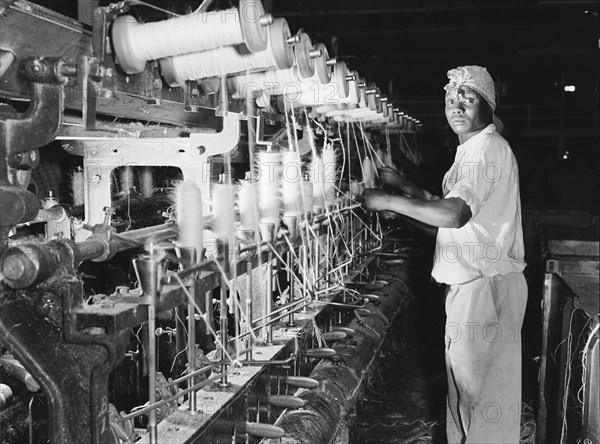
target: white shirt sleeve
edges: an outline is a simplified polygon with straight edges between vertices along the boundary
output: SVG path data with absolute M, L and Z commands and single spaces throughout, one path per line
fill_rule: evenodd
M 502 173 L 502 169 L 499 161 L 495 155 L 493 148 L 486 144 L 486 146 L 469 148 L 458 164 L 454 165 L 448 178 L 446 184 L 447 192 L 445 198 L 459 197 L 470 207 L 472 216 L 475 217 L 493 192 L 496 184 L 500 180 Z

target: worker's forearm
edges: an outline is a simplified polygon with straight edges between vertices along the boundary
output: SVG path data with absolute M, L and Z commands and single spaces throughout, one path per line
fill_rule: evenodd
M 416 199 L 412 199 L 402 196 L 389 195 L 389 210 L 405 215 L 425 224 L 435 227 L 458 228 L 464 225 L 471 218 L 470 208 L 461 199 L 455 198 L 434 200 Z

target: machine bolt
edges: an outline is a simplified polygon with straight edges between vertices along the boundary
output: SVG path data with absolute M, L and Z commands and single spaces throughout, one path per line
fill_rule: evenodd
M 272 24 L 274 20 L 272 14 L 265 14 L 259 18 L 259 24 L 262 26 L 268 26 Z
M 297 33 L 296 35 L 291 36 L 286 39 L 286 43 L 289 44 L 296 44 L 300 42 L 300 37 Z
M 323 53 L 324 52 L 320 49 L 313 49 L 309 51 L 309 57 L 313 59 L 316 58 L 321 57 Z
M 115 213 L 116 212 L 114 208 L 108 206 L 103 208 L 103 210 L 105 214 L 104 218 L 103 225 L 109 226 L 111 225 L 112 217 Z

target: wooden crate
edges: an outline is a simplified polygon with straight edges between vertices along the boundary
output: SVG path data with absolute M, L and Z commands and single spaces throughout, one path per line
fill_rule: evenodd
M 584 369 L 581 357 L 591 330 L 598 323 L 599 301 L 599 246 L 597 229 L 592 228 L 580 229 L 560 227 L 546 227 L 542 231 L 542 262 L 545 268 L 542 307 L 542 345 L 539 378 L 539 403 L 537 421 L 537 443 L 561 442 L 561 435 L 564 443 L 576 443 L 580 437 L 597 435 L 598 421 L 589 415 L 598 415 L 597 386 L 589 380 L 599 369 L 587 361 L 586 376 L 586 387 L 581 388 Z M 591 358 L 598 353 L 597 347 L 587 351 Z M 582 405 L 581 390 L 587 395 Z M 592 443 L 599 442 L 590 438 Z

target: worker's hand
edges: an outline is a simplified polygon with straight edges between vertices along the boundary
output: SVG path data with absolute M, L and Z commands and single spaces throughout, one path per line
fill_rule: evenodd
M 364 190 L 363 194 L 358 199 L 358 200 L 366 210 L 373 211 L 383 211 L 389 209 L 390 199 L 390 194 L 384 191 L 379 189 L 370 188 Z
M 387 221 L 397 219 L 401 216 L 399 214 L 390 210 L 380 211 L 379 215 L 382 219 Z
M 379 170 L 379 176 L 381 183 L 390 186 L 394 188 L 401 189 L 402 185 L 404 182 L 403 178 L 399 172 L 391 167 L 385 166 Z

